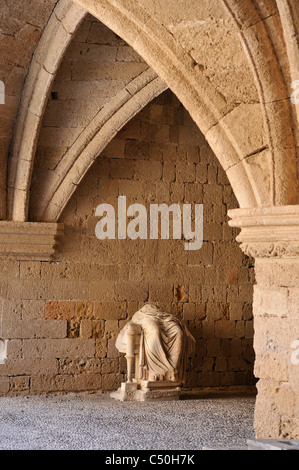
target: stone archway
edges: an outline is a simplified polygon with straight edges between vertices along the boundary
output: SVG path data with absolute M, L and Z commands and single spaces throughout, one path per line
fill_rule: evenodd
M 202 5 L 198 8 L 199 24 L 186 21 L 190 10 L 185 13 L 186 18 L 175 26 L 165 12 L 149 11 L 140 4 L 126 2 L 116 6 L 115 2 L 98 3 L 81 0 L 80 4 L 122 37 L 146 60 L 177 95 L 206 137 L 228 176 L 241 207 L 250 207 L 294 203 L 297 198 L 297 185 L 294 179 L 295 159 L 295 145 L 293 132 L 285 132 L 286 128 L 291 129 L 291 119 L 286 89 L 269 36 L 256 8 L 250 1 L 241 6 L 233 1 L 225 1 L 220 9 L 218 4 Z M 206 47 L 215 53 L 221 42 L 216 28 L 224 29 L 220 34 L 227 39 L 221 45 L 221 54 L 226 50 L 229 61 L 233 50 L 238 50 L 238 58 L 244 68 L 249 67 L 247 78 L 249 84 L 246 98 L 239 92 L 234 96 L 227 83 L 227 76 L 220 92 L 219 76 L 212 79 L 209 75 L 211 67 L 195 48 L 188 52 L 191 38 L 188 32 L 190 28 L 194 37 L 196 24 L 212 40 Z M 40 120 L 26 112 L 35 122 L 24 127 L 24 119 L 20 116 L 20 129 L 35 129 L 31 138 L 31 158 L 21 156 L 18 150 L 19 142 L 23 142 L 25 152 L 27 140 L 25 133 L 16 142 L 17 148 L 13 152 L 11 175 L 15 174 L 11 199 L 13 220 L 26 220 L 28 198 L 34 154 L 34 143 L 38 134 Z M 78 16 L 75 5 L 63 1 L 57 8 L 62 10 L 65 23 L 71 32 L 75 31 L 85 13 L 83 9 Z M 60 48 L 62 55 L 70 38 L 70 32 Z M 216 17 L 216 21 L 204 20 L 205 16 L 213 12 Z M 44 104 L 48 88 L 37 99 Z M 55 58 L 52 73 L 57 69 L 60 61 Z M 43 33 L 45 42 L 50 31 Z M 262 46 L 257 49 L 256 37 Z M 55 41 L 47 47 L 55 48 Z M 47 62 L 52 55 L 45 54 Z M 246 129 L 241 124 L 246 119 Z M 163 22 L 159 15 L 165 15 Z M 213 41 L 217 44 L 217 48 L 213 47 Z M 13 170 L 15 161 L 17 170 Z M 199 33 L 198 41 L 202 39 Z
M 86 10 L 67 0 L 62 0 L 58 4 L 51 16 L 35 51 L 29 70 L 23 92 L 17 118 L 8 168 L 8 218 L 13 220 L 26 221 L 28 216 L 29 192 L 36 148 L 41 124 L 51 87 L 64 54 L 74 35 L 87 13 Z
M 261 437 L 298 437 L 298 366 L 291 362 L 293 343 L 299 339 L 296 327 L 298 315 L 298 211 L 298 190 L 296 166 L 296 142 L 298 127 L 297 116 L 289 103 L 290 87 L 286 80 L 295 73 L 294 59 L 298 48 L 295 41 L 286 48 L 281 42 L 278 47 L 271 19 L 276 20 L 276 27 L 286 39 L 296 22 L 290 19 L 293 1 L 284 6 L 279 2 L 270 1 L 262 6 L 253 0 L 213 2 L 190 3 L 189 7 L 181 2 L 167 2 L 167 9 L 159 8 L 160 2 L 101 0 L 77 0 L 80 4 L 133 47 L 153 69 L 180 99 L 206 137 L 229 178 L 241 209 L 230 213 L 233 225 L 242 229 L 240 240 L 245 251 L 257 258 L 257 286 L 255 290 L 256 346 L 257 355 L 256 374 L 260 378 L 256 422 L 257 435 Z M 26 102 L 26 90 L 36 91 L 35 99 L 24 109 L 21 105 L 14 150 L 10 161 L 11 171 L 9 198 L 12 222 L 8 229 L 17 231 L 23 240 L 28 240 L 26 230 L 33 226 L 28 221 L 28 205 L 35 151 L 44 106 L 52 77 L 34 63 L 23 95 Z M 59 210 L 46 214 L 45 220 L 55 221 L 63 206 L 59 201 L 71 197 L 70 185 L 83 177 L 92 154 L 88 154 L 77 180 L 69 178 L 66 194 L 57 180 L 50 190 L 52 203 L 58 202 Z M 56 224 L 36 224 L 33 236 L 40 238 L 40 245 L 44 246 L 44 229 L 49 235 L 47 242 L 52 247 Z M 40 93 L 30 85 L 30 78 L 35 76 L 34 66 L 48 81 L 48 87 Z M 68 32 L 65 45 L 79 22 L 71 14 L 64 26 Z M 57 7 L 65 12 L 60 16 L 68 18 L 66 11 L 69 7 L 78 12 L 77 5 L 62 1 Z M 281 65 L 281 57 L 287 48 L 289 61 Z M 10 249 L 4 238 L 2 251 L 7 254 Z M 53 21 L 62 33 L 61 25 L 55 17 Z M 7 224 L 1 223 L 2 231 L 7 230 Z M 53 73 L 57 68 L 59 62 L 55 59 Z M 30 258 L 33 244 L 28 249 Z M 80 8 L 83 18 L 86 12 Z M 234 81 L 228 79 L 233 73 Z
M 168 87 L 151 70 L 147 70 L 142 74 L 132 81 L 128 87 L 120 92 L 98 113 L 73 144 L 58 165 L 54 172 L 50 176 L 48 191 L 44 191 L 43 198 L 40 202 L 39 211 L 35 210 L 34 215 L 37 221 L 58 221 L 61 213 L 78 185 L 99 154 L 113 138 L 124 124 L 129 121 L 132 117 L 150 101 Z M 134 90 L 131 95 L 130 90 Z
M 239 49 L 242 43 L 258 91 L 260 107 L 251 113 L 249 105 L 245 111 L 241 106 L 231 110 L 226 100 L 201 72 L 208 66 L 203 62 L 196 62 L 196 46 L 191 47 L 188 31 L 192 25 L 187 17 L 194 18 L 194 5 L 184 13 L 184 19 L 180 19 L 177 27 L 171 24 L 172 19 L 178 14 L 179 5 L 167 5 L 167 11 L 157 9 L 155 4 L 150 8 L 141 2 L 137 3 L 125 2 L 121 4 L 110 1 L 98 3 L 86 0 L 78 2 L 123 38 L 149 63 L 176 94 L 189 112 L 205 136 L 227 173 L 241 207 L 295 203 L 297 199 L 297 184 L 294 179 L 295 167 L 295 151 L 294 134 L 285 131 L 290 128 L 291 118 L 287 90 L 279 68 L 272 44 L 260 14 L 252 2 L 248 0 L 244 5 L 234 1 L 225 1 L 219 8 L 219 2 L 202 4 L 195 9 L 204 24 L 205 32 L 210 27 L 210 36 L 216 35 L 213 25 L 203 19 L 207 13 L 226 18 L 228 22 L 232 21 L 236 28 L 236 36 L 230 44 L 230 51 Z M 265 143 L 262 138 L 258 147 L 256 135 L 254 148 L 248 149 L 249 134 L 243 136 L 243 145 L 239 127 L 234 129 L 234 123 L 245 118 L 250 120 L 251 132 L 257 122 L 259 128 L 262 119 L 267 137 Z M 267 195 L 260 189 L 267 184 Z M 264 177 L 260 183 L 256 183 L 261 173 Z M 241 179 L 242 187 L 237 186 Z M 231 51 L 227 60 L 232 57 Z M 259 166 L 258 172 L 253 171 Z

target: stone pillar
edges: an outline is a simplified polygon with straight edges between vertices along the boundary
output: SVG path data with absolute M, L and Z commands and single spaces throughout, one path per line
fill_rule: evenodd
M 267 208 L 239 209 L 229 211 L 230 225 L 234 227 L 238 227 L 242 230 L 236 240 L 241 243 L 241 248 L 246 254 L 255 257 L 256 284 L 254 288 L 253 310 L 254 316 L 255 375 L 259 380 L 257 384 L 258 392 L 255 413 L 255 424 L 256 438 L 261 439 L 274 438 L 299 439 L 299 206 L 284 206 Z

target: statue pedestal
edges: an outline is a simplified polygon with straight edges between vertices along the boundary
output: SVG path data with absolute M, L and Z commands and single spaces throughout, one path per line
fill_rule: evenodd
M 129 382 L 123 382 L 118 390 L 111 393 L 110 397 L 118 400 L 123 401 L 135 400 L 135 394 L 137 391 L 137 387 L 138 389 L 137 383 Z
M 110 397 L 122 401 L 130 401 L 137 400 L 135 401 L 162 400 L 178 400 L 180 395 L 181 388 L 182 382 L 180 381 L 172 382 L 174 381 L 157 381 L 140 380 L 132 382 L 123 382 L 118 390 L 110 394 Z

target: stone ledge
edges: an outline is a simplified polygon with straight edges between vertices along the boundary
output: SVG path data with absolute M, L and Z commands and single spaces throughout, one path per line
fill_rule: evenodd
M 57 244 L 59 237 L 63 234 L 64 228 L 64 224 L 54 223 L 17 222 L 13 221 L 0 221 L 0 258 L 4 258 L 22 260 L 52 260 L 57 249 Z
M 236 227 L 241 229 L 240 233 L 236 238 L 245 254 L 258 258 L 297 258 L 299 255 L 299 204 L 292 206 L 263 207 L 246 209 L 237 209 L 231 210 L 227 213 L 231 219 L 228 224 L 232 227 Z
M 263 225 L 265 226 L 274 225 L 295 225 L 299 224 L 299 205 L 290 205 L 288 206 L 282 206 L 260 207 L 244 209 L 233 209 L 228 211 L 228 215 L 232 220 L 229 225 L 240 227 Z

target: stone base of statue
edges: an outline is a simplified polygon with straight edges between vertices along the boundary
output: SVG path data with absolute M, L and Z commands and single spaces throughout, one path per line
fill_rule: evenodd
M 118 390 L 111 393 L 109 397 L 119 400 L 123 402 L 128 401 L 171 400 L 179 400 L 182 382 L 180 381 L 172 382 L 174 381 L 165 381 L 159 382 L 159 381 L 137 380 L 139 381 L 127 382 L 123 382 Z
M 111 393 L 110 397 L 121 401 L 125 401 L 136 400 L 135 395 L 137 391 L 137 384 L 132 382 L 123 382 L 118 390 Z
M 160 381 L 138 380 L 138 384 L 140 388 L 137 391 L 135 395 L 136 399 L 140 401 L 157 400 L 177 400 L 179 399 L 182 383 L 181 381 Z

